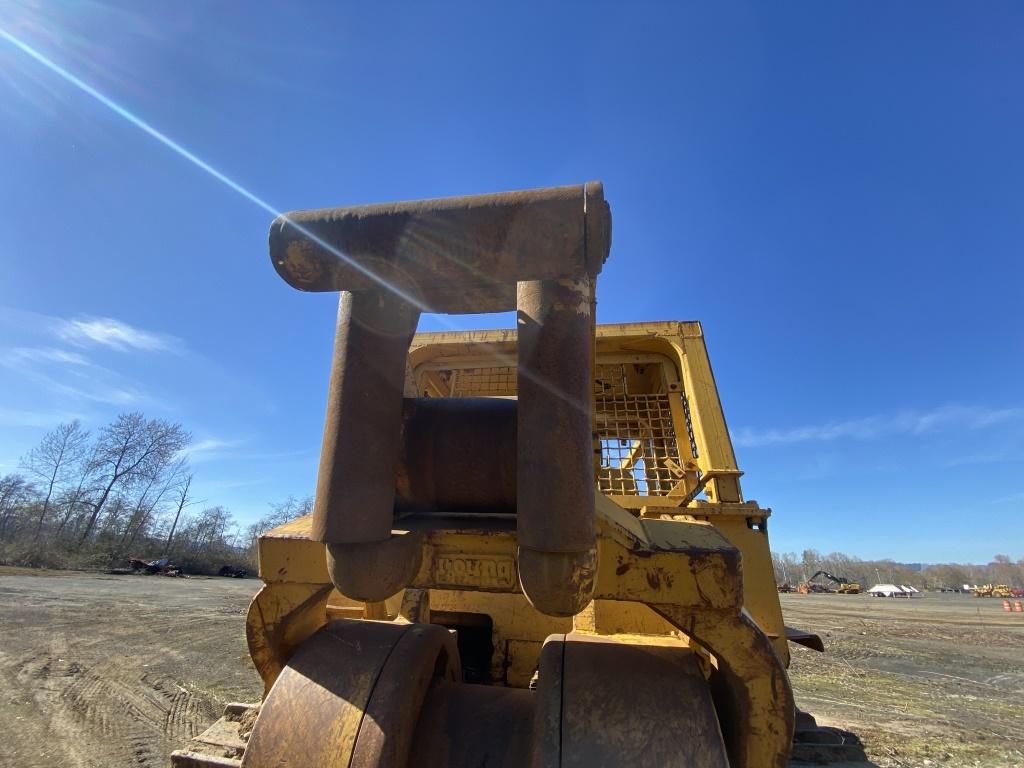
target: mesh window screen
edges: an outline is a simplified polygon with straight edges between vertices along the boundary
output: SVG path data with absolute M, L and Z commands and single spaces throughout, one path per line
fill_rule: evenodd
M 658 362 L 643 363 L 599 363 L 595 369 L 595 428 L 601 448 L 601 464 L 597 480 L 599 491 L 608 495 L 666 496 L 684 479 L 669 397 L 681 398 L 680 392 L 668 392 L 662 364 Z M 422 395 L 449 397 L 508 397 L 516 395 L 516 368 L 511 366 L 468 366 L 442 367 L 425 366 L 416 372 L 418 390 Z

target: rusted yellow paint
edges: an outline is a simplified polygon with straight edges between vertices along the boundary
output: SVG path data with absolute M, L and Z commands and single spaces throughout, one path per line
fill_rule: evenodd
M 775 765 L 792 728 L 792 695 L 785 671 L 789 658 L 778 595 L 775 589 L 766 525 L 772 511 L 743 500 L 740 477 L 699 322 L 609 324 L 596 327 L 597 364 L 664 365 L 679 463 L 665 465 L 679 481 L 669 494 L 643 495 L 635 483 L 628 493 L 596 497 L 598 543 L 594 600 L 571 620 L 540 614 L 526 599 L 519 585 L 515 523 L 488 529 L 423 530 L 421 565 L 409 588 L 423 591 L 428 616 L 483 614 L 493 620 L 491 678 L 497 684 L 526 688 L 533 677 L 545 637 L 571 632 L 612 637 L 632 645 L 649 643 L 687 647 L 697 652 L 706 675 L 724 676 L 746 708 L 739 766 Z M 251 656 L 269 688 L 294 648 L 334 615 L 404 621 L 401 594 L 372 607 L 342 597 L 331 587 L 323 545 L 311 540 L 311 518 L 306 516 L 269 531 L 259 542 L 260 575 L 266 583 L 249 612 L 248 628 Z M 443 396 L 450 395 L 437 371 L 450 367 L 515 365 L 515 331 L 478 332 L 417 334 L 410 350 L 407 395 L 417 395 L 417 379 Z M 700 474 L 707 498 L 687 501 Z

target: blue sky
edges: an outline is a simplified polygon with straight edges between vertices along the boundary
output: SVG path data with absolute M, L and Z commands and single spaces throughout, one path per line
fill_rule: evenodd
M 0 27 L 170 137 L 275 209 L 287 210 L 604 180 L 614 217 L 613 253 L 601 278 L 599 320 L 701 319 L 745 479 L 745 494 L 776 510 L 770 533 L 775 550 L 817 549 L 907 560 L 987 560 L 998 551 L 1024 558 L 1016 522 L 1024 508 L 1024 270 L 1020 259 L 1024 234 L 1024 8 L 1015 3 L 940 3 L 486 4 L 54 3 L 14 0 L 0 7 Z M 124 409 L 182 421 L 193 433 L 197 495 L 251 521 L 272 501 L 313 490 L 336 307 L 335 296 L 299 294 L 280 281 L 266 257 L 270 214 L 4 40 L 0 41 L 0 472 L 10 472 L 47 427 L 73 416 L 96 428 Z M 454 318 L 465 328 L 507 325 L 510 317 Z

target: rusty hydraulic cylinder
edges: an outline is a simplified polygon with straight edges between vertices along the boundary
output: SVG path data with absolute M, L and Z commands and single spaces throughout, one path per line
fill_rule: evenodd
M 593 594 L 596 553 L 592 427 L 592 280 L 582 278 L 519 282 L 517 287 L 518 325 L 518 375 L 517 522 L 520 582 L 527 597 L 538 610 L 555 616 L 575 615 L 589 602 Z
M 403 394 L 406 356 L 418 319 L 418 311 L 393 293 L 375 292 L 342 293 L 339 312 L 314 510 L 313 535 L 316 540 L 332 544 L 354 544 L 386 541 L 390 538 L 393 520 L 395 479 L 401 441 Z
M 269 242 L 272 264 L 285 281 L 301 291 L 371 291 L 396 282 L 431 311 L 457 314 L 506 311 L 515 307 L 515 283 L 520 280 L 556 279 L 572 275 L 598 275 L 607 256 L 610 243 L 611 218 L 600 181 L 577 185 L 491 194 L 292 212 L 276 219 L 271 228 Z
M 268 240 L 274 269 L 292 286 L 305 291 L 343 291 L 314 510 L 313 537 L 325 543 L 333 584 L 348 597 L 379 602 L 409 584 L 421 555 L 415 534 L 391 535 L 397 502 L 430 500 L 436 508 L 451 505 L 482 511 L 511 509 L 510 472 L 498 477 L 476 457 L 465 456 L 464 466 L 484 484 L 497 480 L 499 491 L 494 497 L 474 491 L 417 467 L 418 490 L 396 497 L 396 479 L 403 440 L 403 388 L 406 357 L 420 311 L 463 313 L 504 311 L 518 305 L 521 321 L 537 326 L 522 333 L 520 347 L 520 401 L 532 404 L 517 416 L 518 439 L 505 435 L 498 459 L 515 450 L 515 483 L 523 542 L 519 565 L 524 589 L 537 607 L 554 615 L 573 615 L 591 599 L 595 564 L 589 405 L 592 283 L 610 252 L 611 215 L 599 181 L 579 185 L 496 194 L 289 213 L 274 220 Z
M 397 513 L 408 512 L 495 513 L 514 514 L 516 510 L 516 400 L 477 397 L 473 398 L 423 398 L 406 400 L 402 444 L 397 474 L 395 508 Z

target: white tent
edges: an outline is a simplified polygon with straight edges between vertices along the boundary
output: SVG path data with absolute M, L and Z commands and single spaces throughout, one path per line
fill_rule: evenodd
M 912 593 L 905 590 L 899 586 L 892 584 L 877 584 L 867 591 L 870 595 L 881 597 L 909 597 Z

